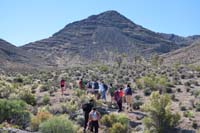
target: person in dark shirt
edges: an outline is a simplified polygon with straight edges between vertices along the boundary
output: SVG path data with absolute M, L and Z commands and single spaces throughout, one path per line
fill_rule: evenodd
M 86 103 L 82 105 L 82 108 L 84 112 L 85 123 L 84 124 L 84 132 L 86 132 L 87 124 L 88 124 L 89 114 L 94 106 L 94 100 L 92 99 L 88 102 L 90 103 Z
M 61 92 L 62 95 L 64 95 L 65 87 L 65 80 L 63 78 L 60 82 Z

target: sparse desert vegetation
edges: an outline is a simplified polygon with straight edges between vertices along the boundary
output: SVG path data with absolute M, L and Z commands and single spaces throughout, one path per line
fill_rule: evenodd
M 13 129 L 20 129 L 28 132 L 39 132 L 46 133 L 51 131 L 61 133 L 68 132 L 82 132 L 84 123 L 84 117 L 81 105 L 93 98 L 97 109 L 102 115 L 100 122 L 100 132 L 116 133 L 119 132 L 142 132 L 163 133 L 168 131 L 175 132 L 179 130 L 192 131 L 197 131 L 200 126 L 200 90 L 199 86 L 200 82 L 199 71 L 193 67 L 185 65 L 180 65 L 175 67 L 160 65 L 156 67 L 152 66 L 150 61 L 141 61 L 140 63 L 134 64 L 129 64 L 123 63 L 120 67 L 117 65 L 107 65 L 101 64 L 89 66 L 75 67 L 59 70 L 39 71 L 24 73 L 13 73 L 5 72 L 0 75 L 0 98 L 0 110 L 1 131 L 6 130 L 8 127 Z M 123 103 L 124 112 L 119 113 L 115 112 L 118 110 L 110 106 L 110 96 L 107 94 L 108 100 L 106 102 L 96 99 L 94 95 L 88 93 L 84 90 L 80 90 L 76 80 L 82 78 L 83 78 L 84 82 L 98 78 L 107 84 L 111 83 L 115 86 L 126 84 L 129 83 L 133 91 L 132 108 L 134 109 L 130 112 L 126 112 L 126 103 Z M 62 97 L 59 83 L 62 77 L 66 80 L 67 88 L 64 95 Z M 58 129 L 58 127 L 63 126 L 62 128 Z

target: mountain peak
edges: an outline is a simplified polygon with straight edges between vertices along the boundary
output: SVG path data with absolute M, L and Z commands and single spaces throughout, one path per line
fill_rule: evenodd
M 102 14 L 111 15 L 117 15 L 122 16 L 120 13 L 114 10 L 110 10 L 100 13 L 102 16 Z
M 110 11 L 106 11 L 97 15 L 93 15 L 87 18 L 90 20 L 95 20 L 100 21 L 102 20 L 107 21 L 105 20 L 109 21 L 113 21 L 112 22 L 114 21 L 121 22 L 126 22 L 130 23 L 131 22 L 132 24 L 132 21 L 131 21 L 127 18 L 118 12 L 114 10 L 108 10 Z

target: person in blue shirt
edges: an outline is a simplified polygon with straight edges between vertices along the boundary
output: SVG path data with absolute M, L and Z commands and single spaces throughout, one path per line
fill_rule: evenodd
M 106 101 L 106 93 L 108 88 L 106 84 L 102 81 L 103 82 L 99 82 L 99 91 L 101 95 L 101 99 L 102 99 Z

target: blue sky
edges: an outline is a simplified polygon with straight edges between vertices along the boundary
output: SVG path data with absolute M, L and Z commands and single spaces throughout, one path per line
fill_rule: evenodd
M 13 44 L 19 46 L 34 41 L 46 38 L 50 36 L 54 33 L 61 29 L 66 25 L 71 22 L 83 19 L 91 15 L 100 13 L 109 10 L 116 10 L 130 19 L 134 22 L 144 27 L 157 32 L 170 33 L 179 34 L 177 35 L 186 36 L 200 34 L 200 0 L 0 0 L 0 38 L 12 43 Z

